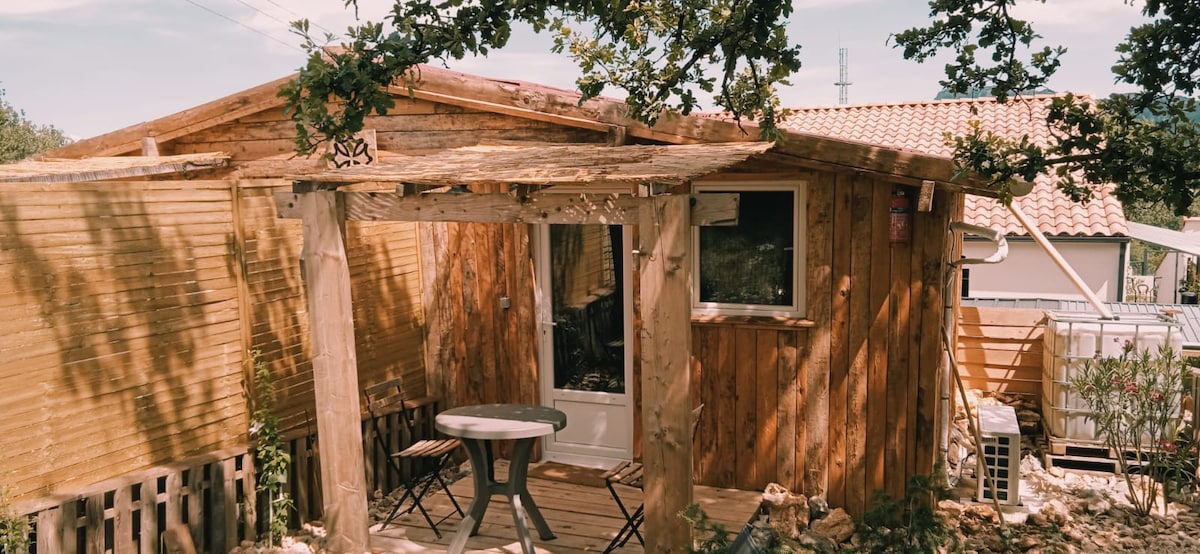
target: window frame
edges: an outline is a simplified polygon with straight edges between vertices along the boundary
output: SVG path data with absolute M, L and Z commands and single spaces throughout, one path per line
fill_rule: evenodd
M 807 181 L 795 179 L 775 181 L 740 180 L 722 181 L 701 181 L 693 184 L 691 191 L 695 194 L 722 192 L 729 193 L 783 191 L 793 191 L 793 247 L 792 304 L 787 306 L 778 305 L 738 304 L 718 302 L 701 302 L 700 297 L 700 237 L 701 227 L 694 227 L 692 234 L 692 268 L 694 279 L 691 296 L 693 315 L 708 316 L 724 315 L 802 318 L 806 316 L 806 283 L 807 191 L 808 185 Z M 746 215 L 739 213 L 739 221 Z

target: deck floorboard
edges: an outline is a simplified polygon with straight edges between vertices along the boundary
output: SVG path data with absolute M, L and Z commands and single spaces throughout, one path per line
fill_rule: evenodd
M 557 539 L 541 541 L 530 524 L 536 549 L 540 553 L 567 554 L 603 551 L 625 521 L 605 488 L 531 477 L 528 483 L 531 494 Z M 444 552 L 462 520 L 456 513 L 439 525 L 443 538 L 438 540 L 419 514 L 408 514 L 396 518 L 386 529 L 380 531 L 378 523 L 371 528 L 371 550 L 377 553 Z M 696 485 L 693 498 L 714 521 L 735 532 L 751 519 L 759 506 L 761 494 L 757 492 L 715 488 Z M 495 497 L 485 515 L 479 533 L 468 541 L 466 552 L 487 553 L 521 553 L 511 512 L 501 497 Z M 447 496 L 440 492 L 425 499 L 424 504 L 435 520 L 453 511 Z M 474 495 L 472 480 L 468 476 L 449 486 L 465 511 Z M 641 501 L 639 490 L 621 487 L 622 497 L 631 511 Z M 643 553 L 641 546 L 633 539 L 617 553 Z M 502 477 L 506 471 L 504 461 L 497 462 L 497 472 Z

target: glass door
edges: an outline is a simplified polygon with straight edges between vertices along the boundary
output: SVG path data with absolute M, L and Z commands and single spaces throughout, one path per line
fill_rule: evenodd
M 540 358 L 543 403 L 568 413 L 568 426 L 545 443 L 546 459 L 601 467 L 629 457 L 632 452 L 632 406 L 629 383 L 631 376 L 629 322 L 631 307 L 625 285 L 630 279 L 629 253 L 632 247 L 628 235 L 620 225 L 543 225 L 539 230 L 538 272 L 540 284 L 541 341 Z

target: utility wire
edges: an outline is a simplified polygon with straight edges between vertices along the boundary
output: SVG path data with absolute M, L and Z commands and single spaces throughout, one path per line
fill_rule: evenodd
M 244 0 L 236 0 L 241 4 L 252 9 L 261 14 L 273 20 L 286 26 L 290 26 L 290 22 L 284 20 L 278 17 L 268 13 Z
M 303 16 L 288 8 L 272 0 L 264 0 L 268 3 L 286 12 L 293 17 L 297 19 L 308 19 Z M 332 31 L 313 21 L 312 25 L 330 34 L 337 34 Z
M 182 0 L 208 12 L 239 25 L 251 31 L 283 45 L 301 52 L 305 52 L 300 47 L 282 40 L 260 29 L 253 27 L 223 13 L 217 11 L 209 7 L 199 3 L 195 0 Z

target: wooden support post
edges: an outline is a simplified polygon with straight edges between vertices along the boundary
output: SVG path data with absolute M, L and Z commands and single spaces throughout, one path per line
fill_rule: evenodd
M 691 546 L 691 527 L 676 515 L 692 502 L 692 473 L 690 339 L 691 277 L 689 196 L 657 196 L 641 207 L 639 220 L 641 296 L 644 323 L 642 329 L 642 404 L 645 520 L 645 550 L 649 553 L 684 551 Z
M 336 192 L 321 190 L 298 195 L 303 221 L 302 271 L 307 293 L 318 435 L 322 445 L 321 477 L 325 527 L 327 531 L 327 548 L 332 552 L 365 552 L 369 550 L 367 498 L 358 392 L 357 367 L 349 269 L 345 244 L 345 222 L 344 209 Z

